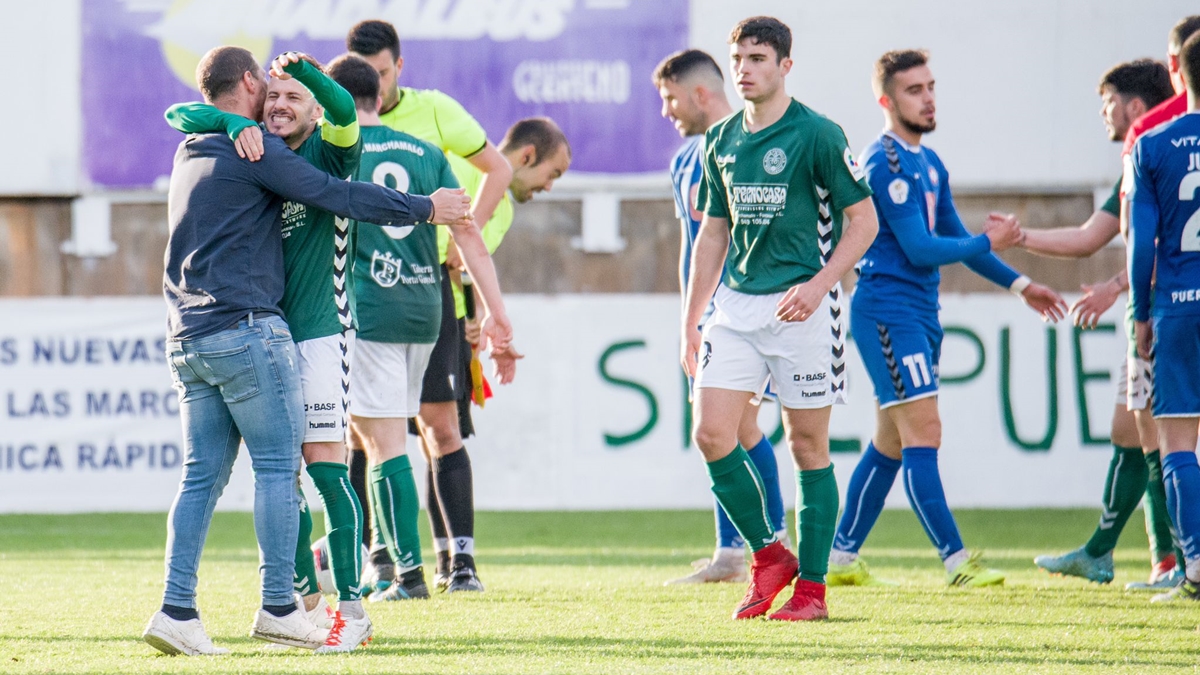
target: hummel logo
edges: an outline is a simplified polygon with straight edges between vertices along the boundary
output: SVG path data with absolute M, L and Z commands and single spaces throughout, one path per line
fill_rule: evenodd
M 717 155 L 716 160 L 717 164 L 722 165 L 731 164 L 736 162 L 736 155 L 732 154 L 728 154 L 726 155 Z

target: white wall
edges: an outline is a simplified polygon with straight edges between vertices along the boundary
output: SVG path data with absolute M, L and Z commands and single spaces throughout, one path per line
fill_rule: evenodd
M 0 23 L 0 89 L 4 93 L 4 103 L 0 107 L 0 127 L 5 134 L 0 164 L 0 196 L 41 194 L 56 195 L 73 194 L 79 190 L 81 130 L 80 97 L 80 0 L 40 0 L 36 2 L 5 2 L 4 18 Z
M 736 21 L 758 14 L 774 15 L 792 27 L 795 66 L 786 84 L 794 96 L 843 125 L 856 152 L 870 142 L 883 125 L 869 85 L 873 63 L 885 50 L 923 47 L 932 51 L 931 65 L 938 83 L 938 131 L 927 139 L 945 161 L 958 188 L 1058 188 L 1109 185 L 1120 175 L 1119 148 L 1107 141 L 1098 113 L 1097 83 L 1105 70 L 1118 63 L 1140 57 L 1165 58 L 1167 33 L 1179 18 L 1200 11 L 1200 5 L 1186 0 L 1157 0 L 1135 3 L 1124 0 L 1009 0 L 1005 2 L 963 2 L 959 0 L 843 0 L 836 2 L 781 0 L 692 0 L 691 44 L 712 53 L 728 72 L 726 37 Z

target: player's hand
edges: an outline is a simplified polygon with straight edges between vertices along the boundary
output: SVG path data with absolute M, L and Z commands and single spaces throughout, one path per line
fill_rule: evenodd
M 1023 301 L 1046 321 L 1056 322 L 1066 316 L 1068 309 L 1067 303 L 1056 291 L 1037 283 L 1031 283 L 1021 294 Z
M 1102 314 L 1114 305 L 1122 289 L 1110 280 L 1099 284 L 1080 286 L 1085 295 L 1075 302 L 1070 308 L 1075 326 L 1086 329 L 1095 329 Z
M 501 313 L 489 313 L 481 322 L 480 332 L 481 336 L 477 349 L 481 351 L 503 352 L 509 348 L 513 335 L 513 331 L 511 323 L 506 315 Z
M 686 374 L 690 377 L 695 377 L 698 369 L 697 362 L 697 356 L 702 344 L 702 339 L 700 331 L 695 325 L 685 326 L 682 332 L 682 341 L 681 364 Z
M 810 281 L 799 284 L 789 289 L 777 304 L 776 319 L 785 322 L 804 322 L 817 311 L 829 289 L 823 290 Z
M 297 63 L 301 60 L 302 52 L 289 51 L 281 54 L 274 59 L 271 64 L 269 70 L 270 77 L 283 80 L 292 78 L 284 69 L 286 65 Z
M 262 131 L 257 125 L 242 128 L 234 142 L 235 148 L 241 158 L 254 162 L 259 161 L 265 152 Z
M 520 354 L 511 343 L 504 351 L 492 351 L 490 356 L 494 363 L 493 373 L 501 385 L 505 385 L 509 384 L 514 380 L 516 368 L 516 361 L 524 358 L 524 355 Z
M 1135 321 L 1135 333 L 1137 353 L 1142 359 L 1149 360 L 1152 358 L 1153 350 L 1153 329 L 1151 323 L 1144 321 Z
M 433 224 L 450 225 L 458 224 L 462 222 L 471 222 L 469 213 L 471 204 L 471 199 L 462 188 L 451 189 L 445 188 L 440 188 L 429 196 L 433 202 L 434 212 L 430 220 Z
M 1012 214 L 989 213 L 984 225 L 984 234 L 990 239 L 992 252 L 999 252 L 1018 245 L 1023 240 L 1023 235 L 1016 217 Z
M 469 344 L 477 348 L 481 337 L 481 322 L 477 319 L 466 319 L 464 322 L 464 337 Z

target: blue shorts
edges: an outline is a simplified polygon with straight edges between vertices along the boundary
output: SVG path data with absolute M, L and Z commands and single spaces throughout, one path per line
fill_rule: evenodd
M 1200 416 L 1200 315 L 1156 317 L 1152 319 L 1154 342 L 1153 351 L 1154 391 L 1152 409 L 1153 417 L 1191 417 Z
M 874 388 L 880 407 L 885 408 L 918 399 L 937 395 L 939 364 L 943 332 L 936 312 L 890 311 L 872 311 L 864 307 L 865 303 L 852 302 L 850 317 L 851 332 Z

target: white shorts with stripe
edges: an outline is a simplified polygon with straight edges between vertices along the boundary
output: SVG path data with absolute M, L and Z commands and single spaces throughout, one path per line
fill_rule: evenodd
M 419 410 L 424 377 L 435 343 L 388 343 L 360 340 L 355 348 L 351 382 L 351 413 L 356 416 L 370 418 L 414 418 Z
M 297 344 L 306 420 L 304 443 L 325 442 L 339 442 L 345 440 L 349 402 L 350 370 L 355 344 L 355 332 L 350 330 L 338 334 L 304 341 Z
M 1148 410 L 1153 397 L 1154 382 L 1153 373 L 1153 362 L 1139 357 L 1127 355 L 1126 359 L 1122 362 L 1118 384 L 1117 405 L 1125 405 L 1129 411 Z
M 785 293 L 754 295 L 739 293 L 721 284 L 714 299 L 716 309 L 704 326 L 696 387 L 725 389 L 760 394 L 769 376 L 772 389 L 782 406 L 791 409 L 814 409 L 845 402 L 845 320 L 841 302 L 843 293 L 839 283 L 826 297 L 813 316 L 802 322 L 781 322 L 775 318 L 776 306 Z

